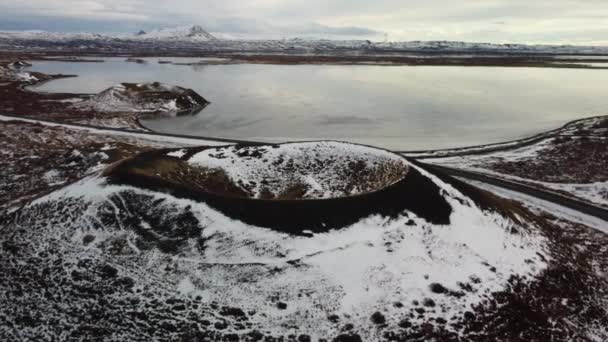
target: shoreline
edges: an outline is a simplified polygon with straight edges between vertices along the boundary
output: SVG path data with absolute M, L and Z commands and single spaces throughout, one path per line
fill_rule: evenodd
M 140 52 L 114 53 L 72 51 L 67 54 L 63 51 L 27 52 L 7 51 L 0 53 L 0 59 L 23 59 L 37 61 L 49 61 L 83 63 L 103 63 L 105 58 L 217 58 L 225 60 L 187 63 L 169 63 L 175 65 L 219 65 L 242 64 L 297 65 L 354 65 L 377 66 L 445 66 L 476 67 L 509 67 L 604 70 L 608 70 L 608 59 L 596 58 L 574 59 L 562 58 L 567 55 L 499 54 L 494 55 L 478 54 L 463 55 L 444 53 L 413 53 L 354 55 L 342 54 L 310 54 L 219 52 L 192 52 L 176 53 L 172 52 L 160 53 L 144 53 Z M 603 63 L 607 66 L 593 66 L 592 63 Z M 608 57 L 608 55 L 598 55 L 594 57 Z M 100 59 L 84 59 L 86 58 L 102 58 Z M 591 56 L 585 54 L 581 56 Z
M 501 142 L 475 145 L 462 147 L 421 150 L 394 150 L 393 152 L 405 155 L 412 158 L 421 159 L 429 159 L 473 155 L 496 152 L 532 145 L 557 134 L 568 127 L 582 121 L 604 117 L 604 115 L 595 115 L 569 121 L 555 128 L 526 137 Z M 133 123 L 135 127 L 110 127 L 69 121 L 70 117 L 58 121 L 51 118 L 39 118 L 29 113 L 23 114 L 1 108 L 0 114 L 9 117 L 36 120 L 43 122 L 72 125 L 78 127 L 84 127 L 94 129 L 106 129 L 131 133 L 140 132 L 161 136 L 219 142 L 253 144 L 264 144 L 269 142 L 240 139 L 159 132 L 144 125 L 141 120 L 147 113 L 129 113 L 126 118 Z M 78 75 L 49 75 L 33 72 L 44 77 L 32 83 L 18 82 L 12 82 L 2 87 L 11 87 L 31 95 L 27 100 L 42 106 L 42 101 L 48 101 L 45 97 L 56 97 L 60 100 L 64 99 L 89 97 L 95 94 L 39 92 L 35 88 L 45 83 L 58 79 L 70 77 L 78 77 Z M 90 111 L 81 113 L 81 115 L 104 115 L 102 111 Z M 75 60 L 65 59 L 64 62 L 83 62 L 83 60 Z M 63 112 L 69 112 L 66 107 Z M 80 117 L 74 119 L 84 119 Z M 2 56 L 0 53 L 0 61 Z

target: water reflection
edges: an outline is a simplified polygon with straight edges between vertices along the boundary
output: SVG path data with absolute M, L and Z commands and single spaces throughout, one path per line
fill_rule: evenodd
M 533 68 L 333 66 L 308 65 L 288 66 L 266 65 L 205 65 L 185 66 L 153 63 L 139 64 L 113 59 L 105 63 L 73 63 L 47 62 L 35 63 L 35 70 L 52 73 L 76 73 L 81 77 L 54 81 L 41 86 L 42 91 L 97 92 L 119 82 L 159 81 L 192 88 L 212 103 L 197 115 L 144 121 L 145 125 L 157 130 L 175 133 L 269 141 L 329 139 L 344 140 L 402 150 L 452 147 L 509 140 L 553 128 L 571 119 L 608 113 L 608 99 L 604 94 L 608 71 L 600 70 Z

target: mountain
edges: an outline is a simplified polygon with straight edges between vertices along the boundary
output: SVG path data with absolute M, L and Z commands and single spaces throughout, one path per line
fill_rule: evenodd
M 65 33 L 38 31 L 0 31 L 0 47 L 11 49 L 57 49 L 76 48 L 82 50 L 108 49 L 119 51 L 146 49 L 187 49 L 194 48 L 212 51 L 257 52 L 283 52 L 308 54 L 313 53 L 339 53 L 392 54 L 397 53 L 450 54 L 475 54 L 516 55 L 527 54 L 560 55 L 578 54 L 583 55 L 608 55 L 608 46 L 538 45 L 482 43 L 446 41 L 374 42 L 365 40 L 334 40 L 293 37 L 284 40 L 283 34 L 268 35 L 271 39 L 253 39 L 248 35 L 237 35 L 222 33 L 213 35 L 199 25 L 194 25 L 148 31 L 140 31 L 134 34 Z
M 146 32 L 142 30 L 134 38 L 141 39 L 159 39 L 182 40 L 212 41 L 217 40 L 218 39 L 205 30 L 202 26 L 198 25 L 193 25 L 195 26 L 187 27 L 183 26 L 174 28 L 169 28 Z

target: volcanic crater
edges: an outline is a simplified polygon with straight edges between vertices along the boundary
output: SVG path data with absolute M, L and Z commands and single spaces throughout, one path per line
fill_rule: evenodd
M 290 233 L 319 232 L 342 228 L 369 216 L 376 215 L 395 217 L 407 209 L 435 224 L 448 224 L 452 209 L 441 194 L 439 189 L 429 178 L 425 177 L 405 158 L 395 153 L 360 145 L 330 141 L 291 143 L 276 145 L 235 145 L 219 147 L 199 147 L 145 152 L 108 169 L 105 173 L 113 183 L 141 187 L 156 191 L 166 192 L 178 197 L 204 202 L 228 216 L 252 225 L 271 228 Z

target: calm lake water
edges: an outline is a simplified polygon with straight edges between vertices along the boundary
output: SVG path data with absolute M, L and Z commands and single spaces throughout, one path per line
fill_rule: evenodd
M 281 141 L 331 139 L 361 143 L 399 150 L 438 149 L 507 141 L 554 128 L 570 120 L 595 115 L 608 114 L 607 70 L 482 67 L 338 66 L 314 65 L 283 66 L 279 65 L 216 65 L 196 66 L 160 65 L 152 58 L 148 64 L 125 63 L 122 57 L 100 63 L 35 62 L 33 70 L 49 73 L 79 74 L 77 78 L 52 81 L 39 87 L 40 91 L 94 93 L 121 82 L 158 81 L 194 89 L 212 103 L 197 115 L 144 121 L 149 128 L 162 132 L 277 142 Z M 162 58 L 174 61 L 184 61 L 177 58 Z

